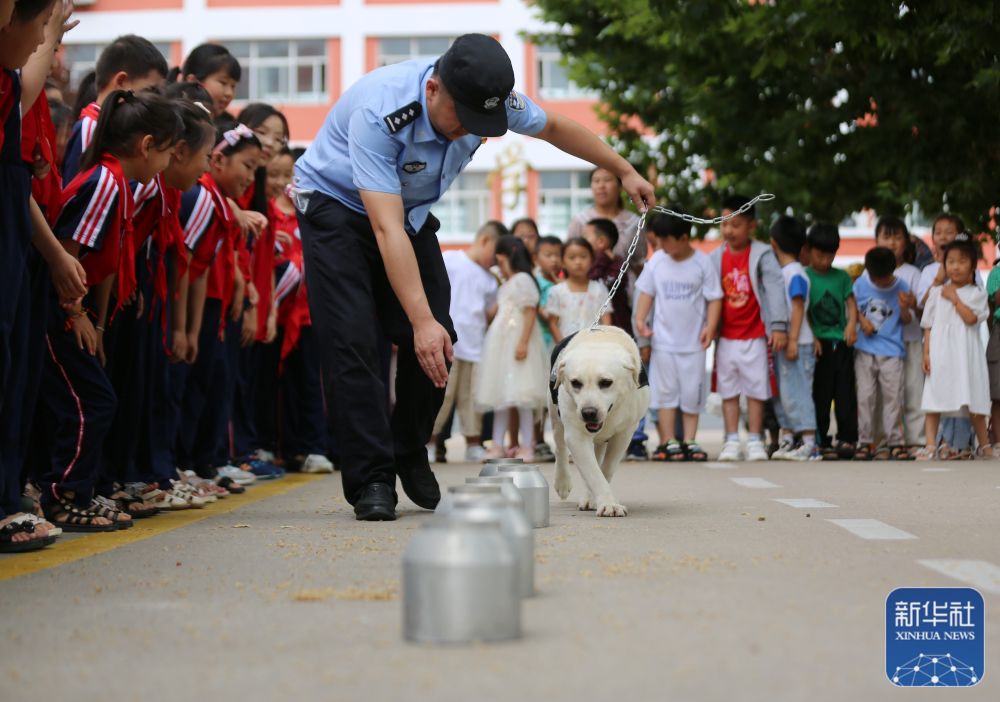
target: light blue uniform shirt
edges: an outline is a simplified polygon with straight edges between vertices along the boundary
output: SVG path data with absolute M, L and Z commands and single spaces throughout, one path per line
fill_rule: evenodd
M 296 164 L 296 187 L 304 191 L 318 191 L 361 213 L 366 213 L 358 189 L 395 194 L 402 196 L 407 230 L 412 234 L 418 232 L 425 223 L 430 210 L 470 161 L 482 142 L 480 137 L 470 135 L 451 141 L 434 130 L 427 114 L 425 86 L 432 73 L 435 60 L 416 59 L 374 70 L 362 78 L 343 94 L 331 110 L 314 142 Z M 547 120 L 545 111 L 520 93 L 512 92 L 505 100 L 509 130 L 534 136 L 545 127 Z

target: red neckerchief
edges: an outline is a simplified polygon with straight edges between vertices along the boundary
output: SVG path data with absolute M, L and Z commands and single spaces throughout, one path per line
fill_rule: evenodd
M 289 265 L 295 266 L 303 275 L 294 294 L 283 300 L 279 312 L 279 319 L 284 329 L 283 341 L 280 355 L 281 363 L 279 371 L 283 370 L 283 363 L 287 356 L 298 346 L 302 327 L 311 325 L 304 271 L 303 249 L 300 237 L 296 235 L 288 253 Z
M 51 118 L 49 102 L 43 91 L 22 120 L 21 154 L 24 161 L 32 165 L 38 156 L 49 165 L 49 173 L 44 179 L 32 176 L 32 195 L 43 211 L 51 225 L 58 219 L 60 202 L 62 194 L 62 180 L 57 166 L 54 152 L 56 136 L 55 128 Z
M 87 274 L 88 285 L 92 287 L 101 283 L 110 275 L 117 275 L 117 299 L 111 318 L 129 299 L 136 290 L 135 263 L 135 248 L 133 234 L 134 205 L 132 192 L 119 161 L 112 154 L 104 153 L 97 165 L 77 175 L 63 192 L 62 206 L 69 202 L 99 166 L 106 168 L 115 180 L 118 193 L 115 216 L 99 250 L 88 250 L 80 261 Z
M 220 244 L 209 270 L 209 276 L 219 275 L 219 287 L 222 297 L 222 312 L 220 322 L 220 334 L 224 331 L 225 326 L 226 312 L 231 301 L 235 271 L 234 256 L 236 237 L 238 232 L 234 231 L 236 224 L 234 215 L 225 197 L 221 192 L 210 173 L 205 173 L 200 177 L 198 182 L 207 190 L 212 198 L 215 210 L 215 214 L 218 220 L 214 225 L 222 227 L 222 235 Z

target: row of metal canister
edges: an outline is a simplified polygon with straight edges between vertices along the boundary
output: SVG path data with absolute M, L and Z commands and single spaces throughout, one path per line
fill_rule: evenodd
M 444 644 L 511 640 L 521 637 L 521 601 L 534 594 L 534 529 L 549 526 L 549 489 L 547 481 L 536 465 L 525 464 L 519 459 L 495 459 L 485 465 L 478 477 L 467 478 L 465 485 L 451 487 L 441 500 L 432 518 L 416 534 L 405 550 L 403 558 L 403 598 L 404 638 L 413 642 Z

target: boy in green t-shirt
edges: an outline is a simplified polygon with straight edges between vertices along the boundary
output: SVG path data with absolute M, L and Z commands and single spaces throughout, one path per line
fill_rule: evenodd
M 810 228 L 807 238 L 810 262 L 806 272 L 810 280 L 808 315 L 815 339 L 816 363 L 813 390 L 817 424 L 817 437 L 822 449 L 824 460 L 852 459 L 858 439 L 857 412 L 853 346 L 857 338 L 858 312 L 850 276 L 845 271 L 831 267 L 840 243 L 837 225 L 817 223 Z M 834 406 L 837 423 L 837 444 L 833 445 L 829 434 L 831 404 Z

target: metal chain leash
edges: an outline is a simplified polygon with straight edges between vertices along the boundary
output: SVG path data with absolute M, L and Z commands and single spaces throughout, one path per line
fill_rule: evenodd
M 636 250 L 644 228 L 647 216 L 652 212 L 665 214 L 691 223 L 707 225 L 717 225 L 743 214 L 750 210 L 759 202 L 771 201 L 775 198 L 774 194 L 766 193 L 761 193 L 730 214 L 708 219 L 701 218 L 685 213 L 679 213 L 667 208 L 655 205 L 641 214 L 631 243 L 616 280 L 610 290 L 607 298 L 600 308 L 590 329 L 593 329 L 600 325 L 600 321 L 610 305 L 628 270 L 630 261 Z

